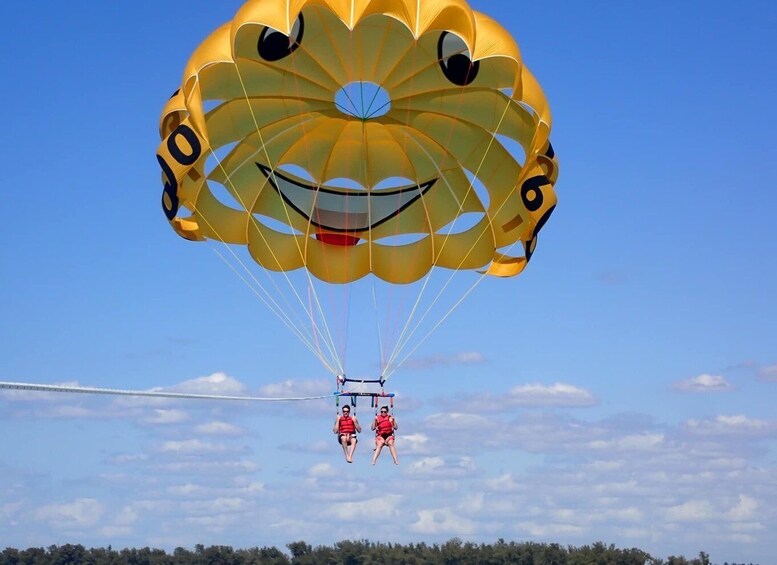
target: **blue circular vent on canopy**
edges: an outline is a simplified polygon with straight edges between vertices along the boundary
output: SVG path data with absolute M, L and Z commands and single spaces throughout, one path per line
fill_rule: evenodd
M 365 121 L 385 115 L 390 111 L 391 101 L 388 92 L 380 86 L 372 82 L 358 81 L 347 84 L 335 93 L 335 104 L 339 111 L 345 114 Z

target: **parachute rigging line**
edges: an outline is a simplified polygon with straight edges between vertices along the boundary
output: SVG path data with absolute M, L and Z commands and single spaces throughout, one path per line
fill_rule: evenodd
M 325 342 L 328 350 L 333 356 L 340 373 L 345 373 L 341 356 L 337 354 L 335 343 L 327 323 L 325 315 L 309 270 L 304 269 L 307 280 L 308 292 L 313 296 L 324 331 L 318 330 Z M 247 90 L 239 65 L 235 61 L 235 68 L 247 106 L 253 121 L 255 130 L 261 145 L 261 149 L 264 153 L 265 161 L 270 167 L 271 174 L 275 174 L 275 166 L 270 158 L 264 138 L 251 102 L 251 97 Z M 308 312 L 300 296 L 286 272 L 282 270 L 285 278 L 304 310 Z M 290 225 L 292 225 L 288 207 L 284 199 L 281 199 L 284 212 Z M 262 234 L 262 239 L 280 267 L 280 263 Z M 295 242 L 300 257 L 305 255 L 298 242 L 295 238 Z M 319 329 L 311 312 L 309 316 L 312 326 Z M 308 232 L 310 231 L 312 223 L 312 216 L 308 221 Z M 249 209 L 240 197 L 241 204 L 248 212 Z M 251 221 L 256 225 L 257 219 L 251 214 Z M 226 173 L 219 160 L 219 167 Z M 235 194 L 239 196 L 239 192 L 235 189 Z M 304 122 L 296 127 L 303 126 Z
M 281 321 L 311 352 L 330 371 L 334 373 L 338 372 L 334 368 L 324 357 L 320 349 L 315 347 L 308 336 L 303 334 L 303 330 L 298 327 L 280 307 L 275 300 L 256 278 L 251 271 L 234 253 L 230 248 L 232 253 L 257 286 L 266 296 L 262 296 L 256 288 L 217 250 L 214 251 L 224 262 L 268 308 L 271 312 L 275 314 Z
M 398 358 L 442 295 L 451 283 L 456 273 L 460 271 L 462 266 L 483 235 L 482 232 L 472 245 L 467 253 L 445 283 L 411 331 L 407 332 L 427 285 L 431 272 L 429 273 L 417 300 L 409 316 L 405 326 L 385 368 L 385 376 L 386 380 L 403 364 L 411 357 L 414 353 L 472 292 L 485 278 L 487 271 L 483 271 L 476 280 L 454 305 L 450 308 L 422 339 L 418 341 L 408 354 L 392 368 Z M 492 146 L 498 132 L 513 101 L 508 99 L 505 108 L 484 152 L 474 176 L 476 179 Z M 446 244 L 454 227 L 460 216 L 457 216 L 443 241 L 442 248 Z M 488 215 L 489 226 L 493 224 L 493 219 L 505 205 L 507 198 L 493 215 Z M 460 206 L 461 208 L 469 193 L 473 188 L 474 180 L 471 181 Z M 432 159 L 422 146 L 421 148 Z M 516 241 L 508 249 L 512 249 Z
M 336 351 L 332 337 L 326 322 L 326 318 L 323 312 L 315 287 L 312 282 L 310 274 L 307 272 L 308 284 L 308 290 L 312 292 L 316 304 L 318 308 L 318 312 L 324 331 L 319 328 L 313 315 L 305 306 L 304 302 L 285 271 L 281 270 L 288 285 L 291 290 L 307 315 L 313 329 L 315 342 L 318 343 L 316 336 L 320 334 L 323 339 L 326 347 L 333 359 L 334 363 L 339 369 L 339 372 L 344 372 L 341 360 Z M 248 211 L 249 208 L 240 195 L 239 191 L 234 186 L 228 172 L 224 167 L 217 154 L 214 151 L 212 154 L 218 166 L 225 175 L 225 180 L 232 186 L 234 194 L 242 206 Z M 318 354 L 313 347 L 300 336 L 304 331 L 297 327 L 297 331 L 293 331 L 316 356 L 328 370 L 334 373 L 338 372 L 337 370 L 333 370 L 331 364 L 324 360 L 323 353 L 319 348 Z M 223 244 L 230 249 L 231 252 L 236 258 L 258 286 L 273 303 L 275 303 L 270 294 L 236 255 L 229 246 L 222 240 Z M 259 136 L 266 158 L 269 159 L 267 153 L 266 144 L 264 140 L 249 101 L 248 95 L 243 84 L 243 90 Z M 272 247 L 266 240 L 260 229 L 258 232 L 264 243 L 279 266 L 280 262 L 273 251 Z M 286 300 L 284 293 L 278 287 L 274 280 L 268 275 L 279 294 Z M 200 216 L 210 225 L 202 211 L 199 211 Z M 236 64 L 236 69 L 242 85 L 242 79 Z M 288 218 L 288 210 L 284 201 L 284 209 Z M 255 225 L 256 219 L 251 215 L 251 220 Z M 211 227 L 218 236 L 215 228 Z M 288 316 L 283 315 L 288 321 Z
M 216 248 L 214 251 L 224 262 L 249 288 L 268 308 L 271 312 L 277 316 L 280 320 L 319 360 L 326 368 L 332 372 L 337 372 L 329 362 L 325 359 L 321 350 L 314 347 L 309 336 L 304 335 L 303 325 L 298 322 L 296 324 L 283 310 L 267 289 L 258 281 L 251 271 L 240 258 L 235 253 L 229 245 L 222 241 L 222 245 L 228 249 L 234 258 L 246 272 L 256 285 L 256 288 L 244 277 L 240 273 Z M 203 214 L 199 214 L 203 219 L 218 237 L 218 232 L 210 224 Z M 273 283 L 281 296 L 284 296 L 277 287 L 273 280 Z M 257 288 L 265 295 L 263 296 L 257 290 Z

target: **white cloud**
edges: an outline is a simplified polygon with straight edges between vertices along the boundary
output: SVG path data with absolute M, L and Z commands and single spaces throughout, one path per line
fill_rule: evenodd
M 22 502 L 15 502 L 13 503 L 4 503 L 0 504 L 0 523 L 4 523 L 10 525 L 16 525 L 16 521 L 14 517 L 16 513 L 20 510 L 22 506 Z
M 536 383 L 533 384 L 520 385 L 513 388 L 508 395 L 511 404 L 515 406 L 589 406 L 597 403 L 596 398 L 588 391 L 569 384 L 561 383 L 555 383 L 549 386 Z
M 730 416 L 720 415 L 712 419 L 699 420 L 693 419 L 687 421 L 686 425 L 688 430 L 695 434 L 720 435 L 738 435 L 761 436 L 777 431 L 777 426 L 774 421 L 770 422 L 762 420 L 749 418 L 743 415 L 738 415 Z
M 121 454 L 113 456 L 108 460 L 112 463 L 119 465 L 123 464 L 140 463 L 147 461 L 150 457 L 146 454 Z
M 710 502 L 706 500 L 693 500 L 667 508 L 665 513 L 667 521 L 674 522 L 702 522 L 715 518 L 717 513 Z
M 474 461 L 471 457 L 467 456 L 451 462 L 440 457 L 427 457 L 414 462 L 410 466 L 408 473 L 412 476 L 430 476 L 438 479 L 467 476 L 476 470 Z
M 333 388 L 333 382 L 322 379 L 313 379 L 305 380 L 289 379 L 279 382 L 265 385 L 260 388 L 260 395 L 275 398 L 292 398 L 323 395 L 332 392 Z
M 242 514 L 231 512 L 223 512 L 216 514 L 208 514 L 193 516 L 189 516 L 183 519 L 187 524 L 194 525 L 208 531 L 220 533 L 226 530 L 231 529 L 240 524 L 245 518 Z
M 626 463 L 622 460 L 595 460 L 597 461 L 592 461 L 584 465 L 584 467 L 590 470 L 595 472 L 606 471 L 614 471 L 622 468 Z
M 522 521 L 518 523 L 519 529 L 528 533 L 529 535 L 544 538 L 558 538 L 570 536 L 578 536 L 583 534 L 587 531 L 584 527 L 574 524 L 564 524 L 543 522 L 526 521 Z
M 153 469 L 160 472 L 167 473 L 194 473 L 212 475 L 227 476 L 234 479 L 235 474 L 245 474 L 255 472 L 259 467 L 254 462 L 245 460 L 221 461 L 215 461 L 200 460 L 196 461 L 177 461 L 155 465 Z
M 186 440 L 174 441 L 175 440 L 166 441 L 159 446 L 158 451 L 182 454 L 194 454 L 217 453 L 228 451 L 225 446 L 217 444 L 204 442 L 197 439 L 190 439 Z
M 339 473 L 331 464 L 327 463 L 321 463 L 313 466 L 308 470 L 308 475 L 315 478 L 324 478 L 337 476 Z
M 35 411 L 38 416 L 50 418 L 65 418 L 80 419 L 93 417 L 99 414 L 95 411 L 81 406 L 71 405 L 58 405 Z
M 46 505 L 36 510 L 34 514 L 37 520 L 48 522 L 50 526 L 56 529 L 69 529 L 86 528 L 94 526 L 99 523 L 105 511 L 103 504 L 97 500 L 92 498 L 79 498 L 70 503 Z
M 412 463 L 411 467 L 411 471 L 425 473 L 431 473 L 438 469 L 443 467 L 445 463 L 444 459 L 441 457 L 428 457 Z
M 757 517 L 759 505 L 756 499 L 745 495 L 740 495 L 738 501 L 725 515 L 730 520 L 738 522 L 747 522 Z
M 118 512 L 113 519 L 114 525 L 124 526 L 128 526 L 135 523 L 139 517 L 137 512 L 132 505 L 127 505 Z
M 325 512 L 343 521 L 357 521 L 380 522 L 388 519 L 392 519 L 397 512 L 397 508 L 402 500 L 404 496 L 393 494 L 387 494 L 379 497 L 356 502 L 344 502 L 332 504 Z
M 481 364 L 486 362 L 485 358 L 481 353 L 473 351 L 468 351 L 445 355 L 436 355 L 423 358 L 416 358 L 409 360 L 403 364 L 403 367 L 409 369 L 431 369 L 437 367 L 447 367 L 461 365 Z
M 209 500 L 200 500 L 181 503 L 181 508 L 189 513 L 211 515 L 218 515 L 218 514 L 235 512 L 239 511 L 245 507 L 246 503 L 245 499 L 238 497 L 219 497 Z
M 457 401 L 449 402 L 453 410 L 464 412 L 495 412 L 508 411 L 520 407 L 581 407 L 597 405 L 598 400 L 591 392 L 570 384 L 557 382 L 551 385 L 546 385 L 539 383 L 534 383 L 515 386 L 506 394 L 481 394 L 468 396 Z
M 733 389 L 733 386 L 725 380 L 723 376 L 704 374 L 692 377 L 675 382 L 672 387 L 676 390 L 686 392 L 697 392 L 724 391 Z
M 177 392 L 196 394 L 227 395 L 244 395 L 246 391 L 246 387 L 236 379 L 227 375 L 222 372 L 217 372 L 208 376 L 200 377 L 184 381 L 170 388 L 170 390 Z
M 471 516 L 487 508 L 485 497 L 485 493 L 479 493 L 467 494 L 461 498 L 457 505 L 457 509 Z M 489 510 L 491 506 L 489 503 Z
M 487 479 L 484 483 L 488 490 L 500 493 L 509 493 L 522 491 L 526 489 L 526 484 L 517 479 L 515 476 L 509 473 L 504 473 L 493 479 Z
M 187 483 L 183 485 L 177 485 L 169 487 L 167 490 L 170 494 L 178 496 L 191 496 L 198 495 L 202 494 L 205 490 L 203 486 L 190 483 Z
M 492 420 L 480 415 L 455 412 L 434 414 L 425 418 L 425 427 L 429 429 L 440 429 L 452 432 L 461 430 L 474 431 L 484 431 L 495 428 L 496 424 Z
M 105 538 L 110 538 L 125 537 L 131 535 L 133 531 L 132 527 L 128 526 L 122 526 L 110 525 L 108 526 L 104 526 L 98 529 L 97 532 L 98 535 Z
M 402 453 L 410 454 L 423 453 L 427 452 L 430 446 L 429 440 L 430 438 L 426 435 L 422 433 L 415 433 L 406 435 L 398 434 L 397 439 L 397 445 L 401 445 Z
M 463 535 L 472 535 L 476 530 L 476 523 L 468 518 L 455 513 L 449 508 L 442 508 L 438 509 L 425 509 L 417 511 L 417 521 L 411 525 L 411 529 L 419 534 L 433 535 L 441 534 L 450 536 Z
M 175 424 L 184 422 L 189 419 L 189 415 L 184 410 L 168 409 L 154 409 L 150 415 L 143 419 L 146 423 L 163 425 L 168 424 Z
M 238 488 L 232 489 L 243 496 L 248 495 L 257 495 L 265 491 L 265 484 L 261 482 L 253 480 L 244 481 L 246 483 L 241 485 L 242 481 L 243 482 L 241 477 L 236 477 L 235 480 L 237 487 Z
M 610 439 L 590 441 L 588 445 L 591 449 L 595 449 L 637 451 L 653 450 L 661 446 L 664 442 L 665 436 L 660 433 L 645 433 L 641 434 L 627 435 Z
M 244 433 L 244 431 L 241 427 L 221 421 L 214 421 L 198 425 L 194 429 L 196 433 L 204 435 L 213 435 L 238 436 Z
M 759 377 L 765 380 L 772 381 L 777 381 L 777 364 L 769 366 L 759 369 Z

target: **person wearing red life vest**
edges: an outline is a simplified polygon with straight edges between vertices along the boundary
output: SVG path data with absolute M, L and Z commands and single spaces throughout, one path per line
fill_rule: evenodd
M 385 444 L 389 449 L 395 464 L 399 465 L 394 444 L 394 431 L 399 428 L 394 417 L 388 414 L 388 408 L 384 406 L 380 410 L 380 414 L 376 416 L 370 428 L 376 432 L 376 439 L 375 437 L 376 446 L 371 465 L 375 465 L 378 457 Z
M 356 434 L 361 432 L 361 427 L 355 415 L 351 417 L 349 405 L 342 408 L 342 416 L 337 416 L 334 425 L 333 432 L 338 436 L 338 441 L 341 445 L 347 462 L 352 464 L 353 460 L 353 455 L 358 440 Z

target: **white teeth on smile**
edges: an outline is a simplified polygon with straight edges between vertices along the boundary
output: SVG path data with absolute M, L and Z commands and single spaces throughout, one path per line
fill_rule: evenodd
M 294 180 L 279 172 L 257 163 L 256 164 L 285 202 L 317 226 L 328 230 L 340 232 L 354 232 L 365 231 L 380 224 L 399 213 L 421 197 L 436 182 L 436 178 L 420 185 L 412 185 L 376 191 L 319 187 Z

